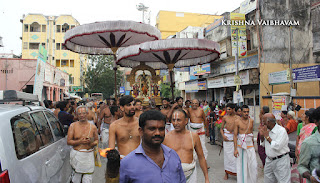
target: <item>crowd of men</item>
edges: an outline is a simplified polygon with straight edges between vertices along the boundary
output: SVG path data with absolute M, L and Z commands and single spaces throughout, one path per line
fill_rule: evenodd
M 94 158 L 93 149 L 100 142 L 103 148 L 107 147 L 118 150 L 122 159 L 120 167 L 120 182 L 197 182 L 196 162 L 198 161 L 204 175 L 205 183 L 209 183 L 207 160 L 208 152 L 205 145 L 207 136 L 211 145 L 216 145 L 215 130 L 216 126 L 221 123 L 220 132 L 223 139 L 225 179 L 229 179 L 229 175 L 237 176 L 237 182 L 257 182 L 257 162 L 254 141 L 253 129 L 254 121 L 249 115 L 249 108 L 246 104 L 239 107 L 231 103 L 227 103 L 224 99 L 219 102 L 209 103 L 205 101 L 200 102 L 196 99 L 183 101 L 183 97 L 177 97 L 174 103 L 165 97 L 162 101 L 162 107 L 156 106 L 152 103 L 148 106 L 142 106 L 142 101 L 136 100 L 130 96 L 124 96 L 117 100 L 110 100 L 106 102 L 87 101 L 78 106 L 74 101 L 64 101 L 54 105 L 44 103 L 59 119 L 63 125 L 69 126 L 68 135 L 68 142 L 73 148 L 70 154 L 71 164 L 74 171 L 73 182 L 92 182 L 92 174 L 94 170 Z M 288 134 L 297 131 L 297 141 L 295 152 L 297 169 L 301 176 L 298 181 L 319 182 L 320 162 L 320 106 L 316 109 L 310 109 L 301 116 L 301 120 L 296 120 L 294 111 L 282 111 L 280 120 L 276 120 L 275 116 L 270 112 L 268 106 L 263 106 L 260 113 L 260 125 L 257 139 L 258 153 L 264 167 L 264 182 L 282 182 L 287 183 L 294 181 L 291 174 L 292 168 L 289 155 Z

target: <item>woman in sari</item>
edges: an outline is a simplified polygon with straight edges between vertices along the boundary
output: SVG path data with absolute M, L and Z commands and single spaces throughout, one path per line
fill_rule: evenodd
M 303 122 L 304 126 L 302 127 L 300 131 L 299 130 L 298 128 L 297 132 L 298 134 L 296 142 L 296 148 L 295 153 L 298 163 L 300 151 L 302 142 L 308 137 L 317 131 L 317 127 L 314 123 L 312 118 L 310 118 L 310 116 L 312 113 L 314 109 L 313 108 L 308 110 L 303 114 L 302 114 L 301 118 Z

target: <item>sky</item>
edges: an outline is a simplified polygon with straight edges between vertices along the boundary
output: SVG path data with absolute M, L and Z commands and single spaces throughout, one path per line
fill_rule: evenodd
M 32 13 L 38 13 L 46 15 L 53 15 L 70 14 L 82 24 L 90 23 L 99 21 L 116 20 L 130 20 L 140 22 L 142 21 L 142 12 L 140 12 L 136 9 L 136 5 L 142 3 L 149 8 L 150 14 L 150 24 L 154 26 L 157 14 L 161 10 L 207 14 L 215 14 L 219 15 L 223 13 L 232 11 L 238 7 L 243 0 L 196 0 L 192 1 L 184 0 L 113 0 L 91 0 L 87 1 L 71 0 L 53 0 L 49 1 L 39 0 L 0 0 L 0 35 L 2 38 L 4 47 L 0 47 L 0 53 L 11 53 L 12 50 L 15 55 L 21 55 L 21 47 L 22 25 L 20 21 L 25 13 L 25 15 Z

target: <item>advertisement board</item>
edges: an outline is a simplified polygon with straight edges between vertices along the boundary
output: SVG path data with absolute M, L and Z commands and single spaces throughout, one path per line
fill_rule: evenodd
M 120 87 L 120 92 L 118 93 L 122 94 L 125 94 L 125 87 L 123 86 Z
M 247 44 L 246 27 L 245 23 L 244 23 L 246 19 L 245 18 L 245 14 L 241 13 L 230 13 L 231 27 L 232 54 L 232 56 L 236 56 L 237 46 L 238 44 L 238 56 L 241 57 L 246 57 L 247 55 Z M 237 35 L 238 33 L 238 37 Z
M 39 101 L 43 101 L 42 96 L 43 85 L 45 74 L 45 65 L 47 58 L 47 50 L 41 45 L 39 45 L 39 50 L 38 54 L 37 63 L 35 74 L 34 88 L 33 93 L 34 95 L 38 95 Z
M 71 91 L 69 91 L 73 93 L 76 92 L 83 92 L 83 86 L 71 86 Z

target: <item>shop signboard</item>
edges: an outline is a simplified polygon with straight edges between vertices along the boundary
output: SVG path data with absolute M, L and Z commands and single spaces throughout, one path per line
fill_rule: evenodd
M 188 67 L 184 67 L 180 68 L 174 68 L 175 71 L 180 72 L 189 72 L 190 70 L 190 68 Z
M 212 67 L 211 74 L 217 75 L 221 74 L 234 73 L 236 70 L 234 61 L 230 61 L 232 62 L 227 62 L 223 63 L 219 62 L 215 63 L 212 63 Z M 255 55 L 239 59 L 238 63 L 239 71 L 242 70 L 256 68 L 258 68 L 258 55 Z
M 303 82 L 316 81 L 320 81 L 320 65 L 317 65 L 313 66 L 305 67 L 293 69 L 292 73 L 293 81 L 294 82 Z
M 222 18 L 218 19 L 215 20 L 214 23 L 210 24 L 209 26 L 205 28 L 205 33 L 207 33 L 216 28 L 217 27 L 222 25 L 222 20 L 223 22 L 224 18 L 223 16 Z
M 198 89 L 201 90 L 207 90 L 206 81 L 198 81 Z
M 71 86 L 71 91 L 69 91 L 73 93 L 78 92 L 83 92 L 83 86 Z
M 198 87 L 198 81 L 196 80 L 194 81 L 190 81 L 185 83 L 185 89 L 186 93 L 197 92 L 198 92 L 199 88 Z
M 269 81 L 269 85 L 273 85 L 282 84 L 289 83 L 288 74 L 288 70 L 283 70 L 285 71 L 275 72 L 269 73 L 269 78 L 268 76 Z
M 241 57 L 246 57 L 247 55 L 247 39 L 246 35 L 245 14 L 241 13 L 230 13 L 231 27 L 231 32 L 232 50 L 232 56 L 235 56 L 236 54 L 237 48 L 238 46 L 238 56 Z
M 209 78 L 207 79 L 208 87 L 209 88 L 220 88 L 225 87 L 236 86 L 235 80 L 235 76 L 234 74 L 230 74 L 222 77 Z M 241 85 L 248 85 L 249 83 L 249 70 L 242 72 L 239 73 L 240 81 Z
M 220 88 L 224 87 L 223 77 L 218 77 L 220 78 L 209 78 L 207 79 L 208 87 L 209 88 Z
M 209 74 L 210 72 L 210 63 L 207 64 L 194 66 L 190 67 L 190 75 L 198 76 L 199 75 Z
M 247 0 L 243 1 L 240 5 L 240 13 L 247 14 L 256 9 L 256 0 Z

